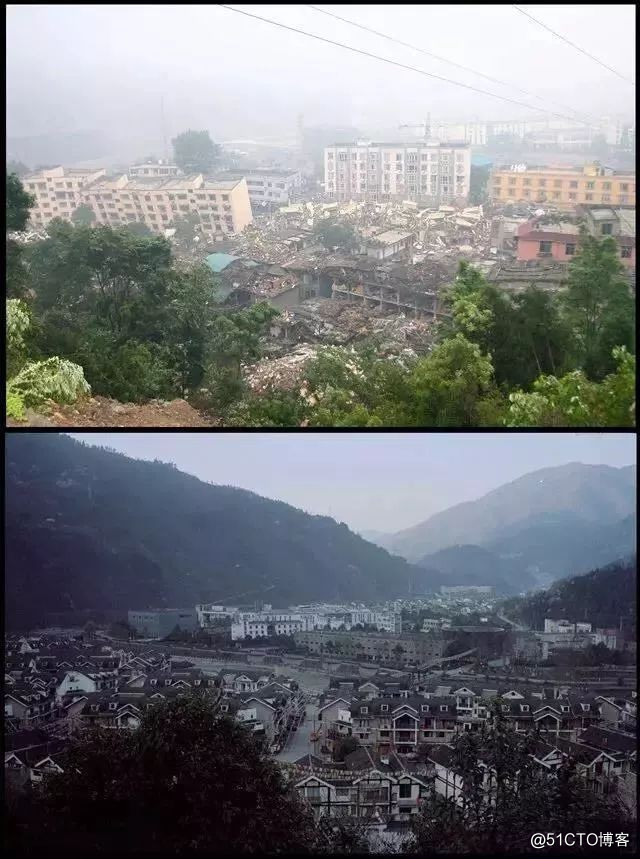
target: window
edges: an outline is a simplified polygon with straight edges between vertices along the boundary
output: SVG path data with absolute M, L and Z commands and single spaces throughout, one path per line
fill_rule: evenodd
M 564 713 L 568 713 L 570 710 L 569 706 L 567 705 L 562 705 L 561 707 L 561 711 Z
M 508 181 L 508 184 L 511 185 L 515 185 L 516 183 L 516 178 L 514 177 L 510 177 Z
M 595 187 L 595 182 L 587 182 L 585 187 L 586 187 L 587 190 L 593 190 Z
M 429 712 L 429 705 L 424 704 L 422 705 L 421 706 L 421 711 L 424 712 Z
M 531 180 L 529 178 L 525 178 L 524 180 L 523 178 L 523 186 L 527 186 L 531 184 Z
M 604 182 L 602 185 L 602 189 L 605 191 L 611 190 L 611 183 L 609 182 Z
M 576 181 L 570 181 L 569 186 L 570 188 L 574 188 L 577 189 L 578 187 L 578 182 Z
M 552 249 L 552 241 L 540 241 L 539 246 L 539 253 L 551 253 Z
M 493 180 L 495 185 L 499 185 L 501 182 L 501 177 L 499 176 L 495 176 Z M 525 180 L 525 184 L 526 184 L 531 180 Z
M 109 705 L 109 710 L 113 711 L 117 709 L 118 704 L 114 702 L 110 702 Z
M 546 180 L 544 179 L 539 179 L 538 182 L 538 186 L 541 187 L 545 187 L 546 185 Z
M 448 712 L 448 705 L 441 705 L 440 708 L 440 712 Z
M 628 184 L 626 183 L 621 183 L 620 186 L 620 191 L 624 191 L 624 192 L 628 191 Z
M 593 199 L 593 194 L 591 193 L 586 193 L 585 196 L 585 200 L 588 201 L 592 201 Z
M 529 712 L 530 708 L 529 705 L 523 705 L 521 706 L 522 712 Z
M 91 711 L 97 713 L 99 710 L 99 705 L 93 704 L 91 706 Z
M 565 246 L 565 253 L 567 256 L 576 254 L 575 253 L 576 246 L 575 243 L 567 243 Z
M 614 226 L 610 223 L 605 223 L 601 225 L 601 234 L 604 235 L 611 235 L 612 233 L 612 226 Z
M 562 186 L 562 180 L 554 180 L 553 186 L 555 187 L 553 188 L 561 188 Z
M 577 194 L 575 193 L 569 193 L 569 195 L 568 195 L 570 200 L 576 200 L 577 198 Z
M 628 197 L 625 195 L 620 195 L 619 198 L 619 202 L 620 204 L 624 204 L 628 202 Z
M 411 798 L 411 787 L 412 787 L 411 783 L 401 783 L 399 786 L 399 798 L 403 799 Z
M 388 705 L 384 704 L 382 704 L 380 710 L 381 708 L 381 712 L 388 712 Z
M 621 249 L 621 257 L 624 258 L 631 258 L 632 254 L 632 248 L 627 246 L 623 246 Z
M 611 200 L 611 196 L 608 194 L 603 194 L 602 197 L 602 202 L 610 202 Z

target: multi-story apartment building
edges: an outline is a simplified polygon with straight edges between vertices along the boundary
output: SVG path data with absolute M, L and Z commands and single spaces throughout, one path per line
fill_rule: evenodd
M 255 168 L 250 170 L 240 171 L 229 171 L 223 175 L 229 178 L 246 179 L 250 200 L 253 205 L 288 205 L 299 191 L 302 184 L 302 176 L 300 171 L 270 168 Z
M 401 613 L 397 612 L 383 612 L 367 609 L 358 609 L 350 612 L 350 625 L 365 624 L 376 626 L 379 631 L 398 633 L 402 631 Z
M 489 184 L 489 193 L 493 201 L 505 203 L 510 202 L 550 203 L 559 208 L 573 208 L 580 204 L 611 204 L 635 206 L 635 173 L 614 171 L 597 163 L 585 165 L 582 169 L 571 167 L 553 167 L 518 165 L 493 170 Z
M 465 143 L 446 143 L 430 140 L 416 143 L 377 143 L 366 141 L 333 145 L 325 149 L 325 193 L 328 198 L 339 201 L 352 200 L 377 201 L 406 199 L 432 204 L 451 202 L 466 202 L 469 193 L 470 177 L 470 146 Z
M 194 213 L 198 216 L 202 232 L 218 240 L 239 233 L 253 220 L 247 185 L 244 179 L 232 180 L 205 178 L 200 174 L 181 176 L 121 176 L 107 177 L 105 170 L 78 170 L 59 167 L 25 177 L 24 182 L 27 191 L 35 196 L 36 202 L 30 216 L 32 224 L 37 227 L 46 226 L 55 216 L 68 220 L 79 205 L 84 204 L 92 209 L 97 223 L 115 226 L 137 221 L 142 222 L 153 231 L 161 233 L 172 225 L 175 219 Z
M 105 178 L 92 183 L 85 191 L 86 202 L 93 210 L 98 223 L 116 225 L 134 221 L 143 221 L 152 231 L 161 232 L 170 227 L 176 218 L 197 214 L 202 232 L 220 239 L 239 233 L 253 220 L 247 186 L 244 180 L 223 180 L 204 178 L 202 173 L 168 178 L 156 177 L 129 178 L 125 175 L 112 179 Z
M 30 213 L 31 224 L 36 228 L 46 226 L 54 217 L 69 219 L 78 206 L 85 202 L 84 192 L 88 186 L 106 175 L 106 169 L 86 169 L 55 167 L 26 175 L 22 180 L 25 190 L 35 198 L 35 203 Z
M 346 658 L 367 658 L 373 661 L 398 661 L 405 665 L 410 663 L 421 664 L 441 657 L 444 643 L 440 637 L 426 636 L 421 633 L 400 633 L 318 630 L 295 633 L 294 638 L 297 644 L 308 647 L 311 652 L 328 654 L 332 652 L 338 653 Z

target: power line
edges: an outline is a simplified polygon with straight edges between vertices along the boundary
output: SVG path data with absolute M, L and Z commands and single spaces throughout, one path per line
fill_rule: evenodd
M 307 4 L 308 7 L 318 12 L 348 24 L 397 44 L 411 49 L 430 57 L 476 75 L 490 81 L 514 90 L 526 96 L 541 100 L 545 100 L 544 98 L 533 93 L 523 90 L 515 85 L 509 84 L 480 72 L 435 54 L 386 34 L 365 26 L 349 19 L 344 18 L 314 5 Z M 556 106 L 560 107 L 565 110 L 569 110 L 578 116 L 578 112 L 565 105 L 555 102 Z M 549 99 L 546 99 L 551 105 L 555 103 Z M 593 122 L 593 118 L 587 117 L 585 118 Z
M 635 83 L 622 75 L 621 74 L 569 40 L 526 12 L 517 5 L 512 4 L 515 9 L 535 23 L 594 61 L 623 80 L 635 87 Z
M 222 4 L 216 4 L 221 8 L 288 30 L 347 50 L 403 69 L 413 71 L 424 76 L 451 84 L 485 95 L 525 107 L 529 110 L 535 110 L 531 105 L 517 100 L 502 96 L 456 81 L 424 71 L 413 66 L 407 65 L 321 36 L 260 16 Z M 576 118 L 550 111 L 546 111 L 548 115 L 553 116 L 575 122 Z M 586 126 L 590 124 L 586 122 L 579 121 Z

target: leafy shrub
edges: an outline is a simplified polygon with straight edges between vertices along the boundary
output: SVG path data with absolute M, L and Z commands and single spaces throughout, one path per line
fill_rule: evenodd
M 6 391 L 6 417 L 19 421 L 25 420 L 24 403 L 20 395 L 14 392 Z
M 58 403 L 73 403 L 81 396 L 90 394 L 91 389 L 84 377 L 82 367 L 64 359 L 53 357 L 43 361 L 27 363 L 17 375 L 8 382 L 7 391 L 8 398 L 12 396 L 18 396 L 26 406 L 35 407 L 50 399 Z

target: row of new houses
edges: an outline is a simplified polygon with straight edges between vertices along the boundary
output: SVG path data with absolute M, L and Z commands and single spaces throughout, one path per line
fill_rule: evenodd
M 319 720 L 324 726 L 324 736 L 328 741 L 344 736 L 355 736 L 360 743 L 381 753 L 394 749 L 401 752 L 414 752 L 423 744 L 447 744 L 460 732 L 477 731 L 489 717 L 492 702 L 496 700 L 503 718 L 520 734 L 535 731 L 574 741 L 581 731 L 594 724 L 603 722 L 610 728 L 631 730 L 635 727 L 636 711 L 635 695 L 628 700 L 601 695 L 564 690 L 503 688 L 472 689 L 466 686 L 455 689 L 447 686 L 424 688 L 419 693 L 409 680 L 392 684 L 370 679 L 359 683 L 342 681 L 329 690 L 319 711 Z
M 316 816 L 351 816 L 384 822 L 406 820 L 419 812 L 421 803 L 435 793 L 453 801 L 461 807 L 464 803 L 464 774 L 459 768 L 454 748 L 450 745 L 441 745 L 429 751 L 422 762 L 393 751 L 386 754 L 373 753 L 368 749 L 359 749 L 347 756 L 342 767 L 333 766 L 312 755 L 299 759 L 288 771 L 300 796 L 310 805 Z M 617 791 L 632 811 L 635 807 L 636 789 L 636 753 L 634 739 L 606 729 L 590 728 L 580 734 L 579 743 L 552 737 L 536 738 L 529 753 L 535 768 L 550 775 L 569 760 L 575 762 L 577 772 L 594 792 L 602 795 Z M 495 784 L 495 772 L 485 761 L 481 752 L 478 762 L 483 775 L 482 787 L 488 802 Z

